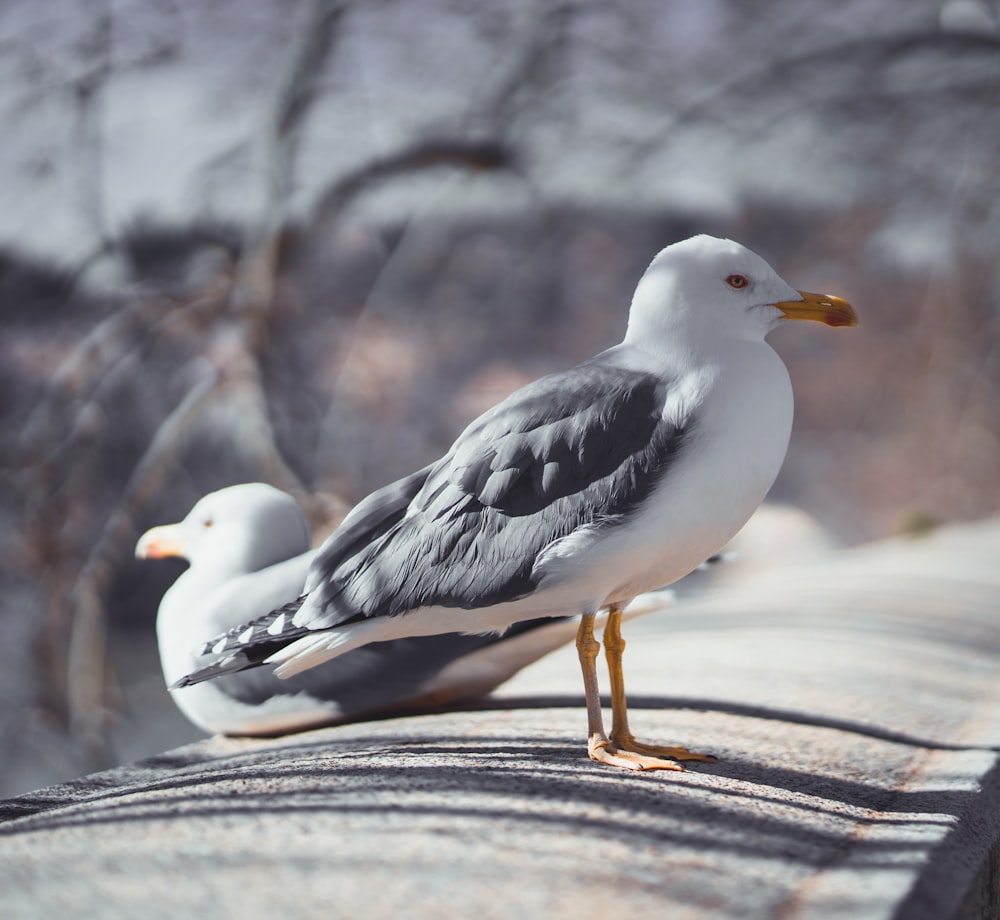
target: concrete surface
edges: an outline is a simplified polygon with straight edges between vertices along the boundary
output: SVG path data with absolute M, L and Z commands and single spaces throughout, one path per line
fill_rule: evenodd
M 947 529 L 925 537 L 827 554 L 823 560 L 747 577 L 626 625 L 626 674 L 636 735 L 714 752 L 720 761 L 678 773 L 629 774 L 592 764 L 585 758 L 582 692 L 573 649 L 564 648 L 523 672 L 481 707 L 325 729 L 269 741 L 210 739 L 141 763 L 0 803 L 0 891 L 3 916 L 174 917 L 258 917 L 576 918 L 610 911 L 667 918 L 964 920 L 997 916 L 1000 848 L 1000 522 Z

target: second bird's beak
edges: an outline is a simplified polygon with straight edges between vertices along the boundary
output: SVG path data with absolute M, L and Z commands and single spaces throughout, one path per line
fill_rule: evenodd
M 803 300 L 778 302 L 773 304 L 787 319 L 803 319 L 821 322 L 829 326 L 857 326 L 858 322 L 857 314 L 851 304 L 837 296 L 801 291 L 797 291 Z
M 185 558 L 184 544 L 179 529 L 176 525 L 163 525 L 152 528 L 143 534 L 136 546 L 135 552 L 136 558 L 162 558 L 179 556 Z

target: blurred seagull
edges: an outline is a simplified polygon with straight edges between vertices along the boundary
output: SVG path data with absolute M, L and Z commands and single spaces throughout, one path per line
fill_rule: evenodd
M 278 677 L 288 678 L 370 643 L 423 635 L 499 633 L 522 621 L 565 614 L 581 615 L 576 639 L 584 680 L 591 759 L 630 769 L 682 769 L 678 761 L 714 759 L 682 748 L 636 742 L 628 726 L 622 665 L 621 610 L 637 595 L 681 579 L 720 549 L 741 527 L 768 492 L 784 459 L 792 423 L 793 399 L 787 369 L 764 337 L 786 319 L 814 319 L 831 326 L 856 326 L 856 313 L 844 299 L 793 290 L 757 255 L 733 241 L 699 236 L 667 247 L 656 256 L 636 287 L 623 342 L 580 365 L 527 384 L 470 424 L 442 459 L 360 501 L 320 549 L 308 571 L 303 597 L 255 621 L 233 628 L 204 647 L 217 660 L 176 683 L 184 687 L 232 671 L 274 663 Z M 605 735 L 597 681 L 594 616 L 609 611 L 603 636 L 611 685 L 612 729 Z
M 280 680 L 267 670 L 248 671 L 171 695 L 190 721 L 207 732 L 234 735 L 272 735 L 305 729 L 363 715 L 469 699 L 489 692 L 525 665 L 572 639 L 575 624 L 556 620 L 531 622 L 503 637 L 449 635 L 401 639 L 357 649 L 334 668 L 315 670 L 289 680 Z M 300 596 L 315 553 L 309 550 L 310 534 L 300 507 L 290 495 L 263 483 L 246 483 L 226 488 L 203 497 L 180 523 L 155 527 L 141 537 L 135 550 L 138 558 L 183 557 L 191 565 L 164 594 L 157 615 L 157 635 L 163 673 L 169 685 L 205 662 L 194 653 L 193 639 L 238 626 Z

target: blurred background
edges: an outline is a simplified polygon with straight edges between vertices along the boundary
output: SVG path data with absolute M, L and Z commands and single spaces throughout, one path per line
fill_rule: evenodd
M 200 737 L 171 706 L 159 672 L 153 625 L 159 597 L 184 563 L 134 561 L 133 546 L 146 527 L 181 519 L 201 494 L 234 482 L 263 479 L 294 493 L 321 534 L 361 495 L 438 457 L 468 420 L 520 384 L 619 342 L 634 284 L 659 248 L 699 231 L 735 238 L 762 254 L 793 286 L 839 294 L 856 304 L 862 325 L 849 333 L 796 324 L 771 336 L 793 374 L 798 414 L 787 461 L 771 497 L 807 511 L 840 543 L 851 544 L 994 514 L 1000 509 L 1000 39 L 997 0 L 698 0 L 514 0 L 485 4 L 435 0 L 4 0 L 0 12 L 0 504 L 0 796 L 12 795 Z

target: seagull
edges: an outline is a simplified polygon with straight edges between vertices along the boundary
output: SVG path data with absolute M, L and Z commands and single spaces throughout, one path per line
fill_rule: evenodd
M 450 703 L 488 693 L 522 667 L 572 639 L 571 623 L 552 620 L 527 623 L 501 637 L 450 635 L 408 638 L 358 649 L 333 668 L 314 670 L 290 680 L 279 680 L 268 669 L 239 673 L 171 695 L 187 719 L 206 732 L 231 735 L 278 735 L 371 714 Z M 227 630 L 300 596 L 315 553 L 310 550 L 310 534 L 300 507 L 290 495 L 265 483 L 241 483 L 202 497 L 181 522 L 152 528 L 139 538 L 135 555 L 142 560 L 181 556 L 191 563 L 164 595 L 157 614 L 157 636 L 163 674 L 169 685 L 206 662 L 194 652 L 192 637 Z
M 590 759 L 629 770 L 683 769 L 682 762 L 715 760 L 683 747 L 639 743 L 629 729 L 623 671 L 622 611 L 633 598 L 681 579 L 723 548 L 763 500 L 783 463 L 792 424 L 793 396 L 787 369 L 765 339 L 772 330 L 789 319 L 815 320 L 830 326 L 855 326 L 854 307 L 837 297 L 794 290 L 757 254 L 735 242 L 702 235 L 670 245 L 657 254 L 636 286 L 623 341 L 573 368 L 551 374 L 521 388 L 469 424 L 442 459 L 363 498 L 319 550 L 309 569 L 302 598 L 212 639 L 203 649 L 217 660 L 176 683 L 184 687 L 232 671 L 270 664 L 286 679 L 370 643 L 443 633 L 500 634 L 518 622 L 560 615 L 580 616 L 575 642 L 583 673 Z M 610 681 L 612 728 L 605 734 L 596 668 L 600 645 L 594 632 L 595 616 L 608 612 L 603 637 Z

